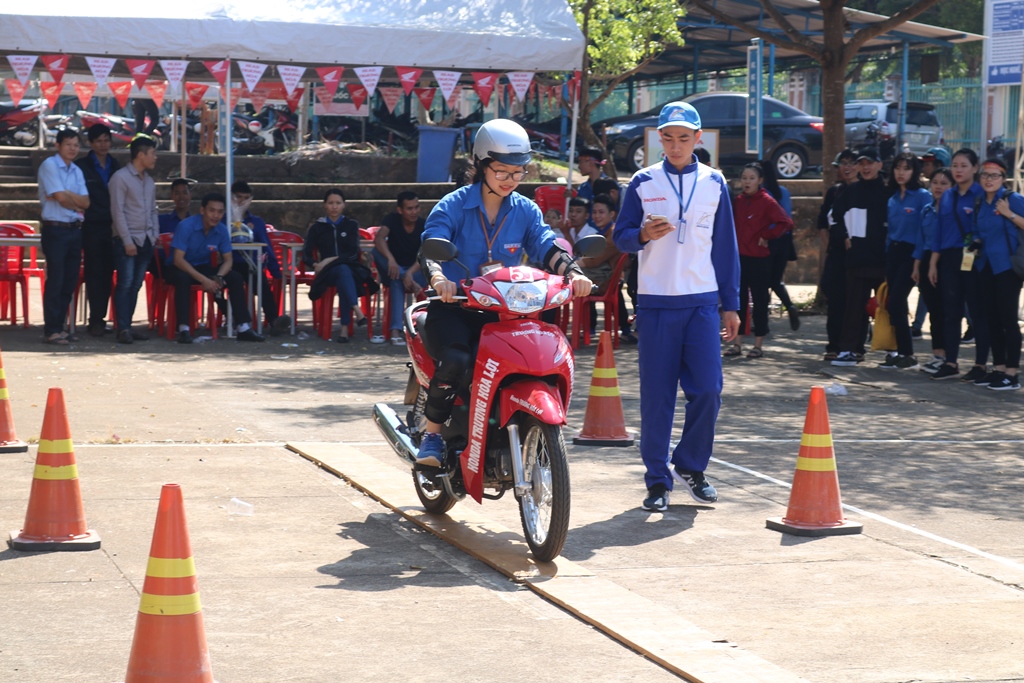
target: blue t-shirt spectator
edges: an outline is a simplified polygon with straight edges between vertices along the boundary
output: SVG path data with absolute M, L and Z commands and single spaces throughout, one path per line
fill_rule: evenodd
M 174 250 L 179 249 L 183 251 L 185 260 L 193 266 L 206 265 L 210 264 L 210 252 L 227 253 L 232 251 L 230 236 L 227 227 L 223 222 L 218 224 L 207 233 L 204 230 L 203 219 L 202 215 L 194 215 L 183 220 L 178 224 L 171 242 L 171 252 L 167 258 L 167 263 L 172 264 Z

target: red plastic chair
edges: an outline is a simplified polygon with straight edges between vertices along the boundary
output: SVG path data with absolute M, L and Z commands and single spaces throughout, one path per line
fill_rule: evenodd
M 37 248 L 33 246 L 28 249 L 28 263 L 24 267 L 24 274 L 30 278 L 34 277 L 38 279 L 41 295 L 45 290 L 45 268 L 38 265 L 37 258 Z M 2 221 L 0 226 L 7 227 L 11 227 L 20 230 L 24 236 L 35 236 L 37 231 L 29 224 L 20 222 Z
M 275 280 L 267 274 L 268 279 L 271 283 L 271 288 L 277 304 L 278 315 L 283 314 L 284 306 L 283 296 L 285 287 L 283 268 L 286 261 L 284 243 L 300 243 L 304 241 L 302 237 L 296 233 L 276 230 L 272 231 L 268 225 L 268 238 L 270 242 L 270 247 L 282 269 L 282 281 Z M 300 284 L 311 284 L 313 277 L 313 272 L 296 269 L 296 287 Z M 298 268 L 299 264 L 293 264 Z
M 533 200 L 541 210 L 542 214 L 546 214 L 549 209 L 554 209 L 558 211 L 560 215 L 564 213 L 565 209 L 565 196 L 566 186 L 562 185 L 545 185 L 535 189 L 534 193 Z M 571 196 L 574 197 L 577 195 L 576 191 L 572 189 Z M 562 219 L 566 218 L 563 214 Z
M 156 287 L 156 308 L 155 315 L 158 334 L 165 334 L 168 340 L 173 340 L 177 332 L 178 323 L 174 306 L 175 286 L 165 280 L 163 272 L 164 265 L 163 259 L 157 258 L 158 277 Z M 190 327 L 194 329 L 198 327 L 198 321 L 202 317 L 203 295 L 206 294 L 206 324 L 214 339 L 218 339 L 218 327 L 219 319 L 213 294 L 203 291 L 202 287 L 197 284 L 190 287 L 193 299 L 191 313 Z M 163 252 L 165 257 L 171 253 L 172 232 L 159 235 L 159 247 Z M 211 264 L 216 264 L 216 252 L 211 251 Z
M 17 306 L 16 287 L 20 282 L 22 289 L 22 301 L 24 324 L 25 329 L 29 327 L 28 282 L 28 276 L 25 271 L 24 264 L 24 246 L 0 246 L 0 287 L 7 296 L 3 306 L 3 311 L 5 315 L 9 304 L 11 325 L 17 325 Z M 17 228 L 9 226 L 0 226 L 0 237 L 24 238 L 25 234 Z
M 607 282 L 608 286 L 606 291 L 602 294 L 576 298 L 572 300 L 572 313 L 573 325 L 571 343 L 573 349 L 579 348 L 581 341 L 583 345 L 590 345 L 590 303 L 599 302 L 603 304 L 605 325 L 604 329 L 612 334 L 613 346 L 616 350 L 619 346 L 619 335 L 620 325 L 618 320 L 619 304 L 619 297 L 622 296 L 621 288 L 622 273 L 628 261 L 628 254 L 621 254 Z

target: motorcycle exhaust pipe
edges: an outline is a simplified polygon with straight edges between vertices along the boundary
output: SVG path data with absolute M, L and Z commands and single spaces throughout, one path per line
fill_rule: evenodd
M 384 437 L 399 458 L 410 467 L 415 464 L 418 451 L 407 434 L 402 431 L 404 426 L 393 409 L 385 403 L 376 403 L 373 408 L 373 420 Z

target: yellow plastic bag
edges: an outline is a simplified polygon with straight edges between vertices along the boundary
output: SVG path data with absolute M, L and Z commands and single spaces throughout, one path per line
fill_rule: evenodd
M 877 302 L 877 307 L 874 313 L 874 322 L 872 334 L 871 351 L 896 351 L 897 347 L 894 328 L 891 323 L 887 309 L 887 302 L 888 290 L 887 283 L 883 282 L 877 289 L 875 298 Z

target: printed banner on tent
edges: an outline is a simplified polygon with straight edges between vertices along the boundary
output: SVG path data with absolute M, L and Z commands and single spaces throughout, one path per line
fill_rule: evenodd
M 56 103 L 65 84 L 62 81 L 60 82 L 45 81 L 40 83 L 40 88 L 42 95 L 46 100 L 50 108 L 54 108 Z
M 379 66 L 373 67 L 362 67 L 354 69 L 360 81 L 366 89 L 367 93 L 371 95 L 376 90 L 383 68 Z
M 103 57 L 84 57 L 95 79 L 100 86 L 106 84 L 106 80 L 116 62 L 116 59 Z
M 4 84 L 9 95 L 15 106 L 18 106 L 26 91 L 27 87 L 21 83 L 18 79 L 5 79 Z
M 291 95 L 300 81 L 306 70 L 306 67 L 293 65 L 277 65 L 277 71 L 285 88 L 288 95 Z
M 83 110 L 86 109 L 94 94 L 98 86 L 96 82 L 77 81 L 72 84 Z
M 220 60 L 218 61 L 204 61 L 203 63 L 214 78 L 222 87 L 225 85 L 230 66 L 229 60 Z
M 61 82 L 69 63 L 70 55 L 45 55 L 40 57 L 40 60 L 53 78 L 54 82 Z
M 198 109 L 209 86 L 205 84 L 199 83 L 185 82 L 185 89 L 190 109 Z
M 423 69 L 407 67 L 395 67 L 397 73 L 399 77 L 405 95 L 410 95 L 413 91 L 423 73 Z
M 142 90 L 147 80 L 155 65 L 155 60 L 124 59 L 130 73 L 139 90 Z
M 390 113 L 394 113 L 394 108 L 403 96 L 403 89 L 395 87 L 380 87 L 379 91 Z
M 244 82 L 251 93 L 257 87 L 259 82 L 266 70 L 267 66 L 266 64 L 244 61 L 238 61 L 239 68 Z
M 187 69 L 189 62 L 186 60 L 160 60 L 161 67 L 168 81 L 173 89 L 177 90 L 177 86 L 181 83 Z
M 484 107 L 488 107 L 491 96 L 496 84 L 497 78 L 497 74 L 482 72 L 472 72 L 474 83 L 473 89 L 476 91 Z
M 436 93 L 436 88 L 429 87 L 431 88 L 414 88 L 414 91 L 420 103 L 425 110 L 430 110 Z
M 350 83 L 346 85 L 349 94 L 356 109 L 359 109 L 366 100 L 368 96 L 368 89 L 364 86 Z
M 450 100 L 453 92 L 457 86 L 461 73 L 459 72 L 434 70 L 433 75 L 439 86 L 443 96 L 446 101 Z
M 305 88 L 297 87 L 285 96 L 285 100 L 289 108 L 294 114 L 304 93 Z
M 168 86 L 167 82 L 151 82 L 144 85 L 145 89 L 150 95 L 158 108 L 162 106 Z
M 509 72 L 506 75 L 517 97 L 520 101 L 524 101 L 527 95 L 528 90 L 532 84 L 534 74 L 531 72 Z
M 15 74 L 22 85 L 27 85 L 32 69 L 37 61 L 38 55 L 8 55 L 7 58 Z
M 133 85 L 133 81 L 119 81 L 117 82 L 108 82 L 108 85 L 115 99 L 122 108 L 126 107 L 130 94 Z
M 329 103 L 334 97 L 341 82 L 345 67 L 341 66 L 332 66 L 330 67 L 318 67 L 315 69 L 323 85 L 330 97 L 326 101 L 320 97 L 321 102 L 325 104 Z

